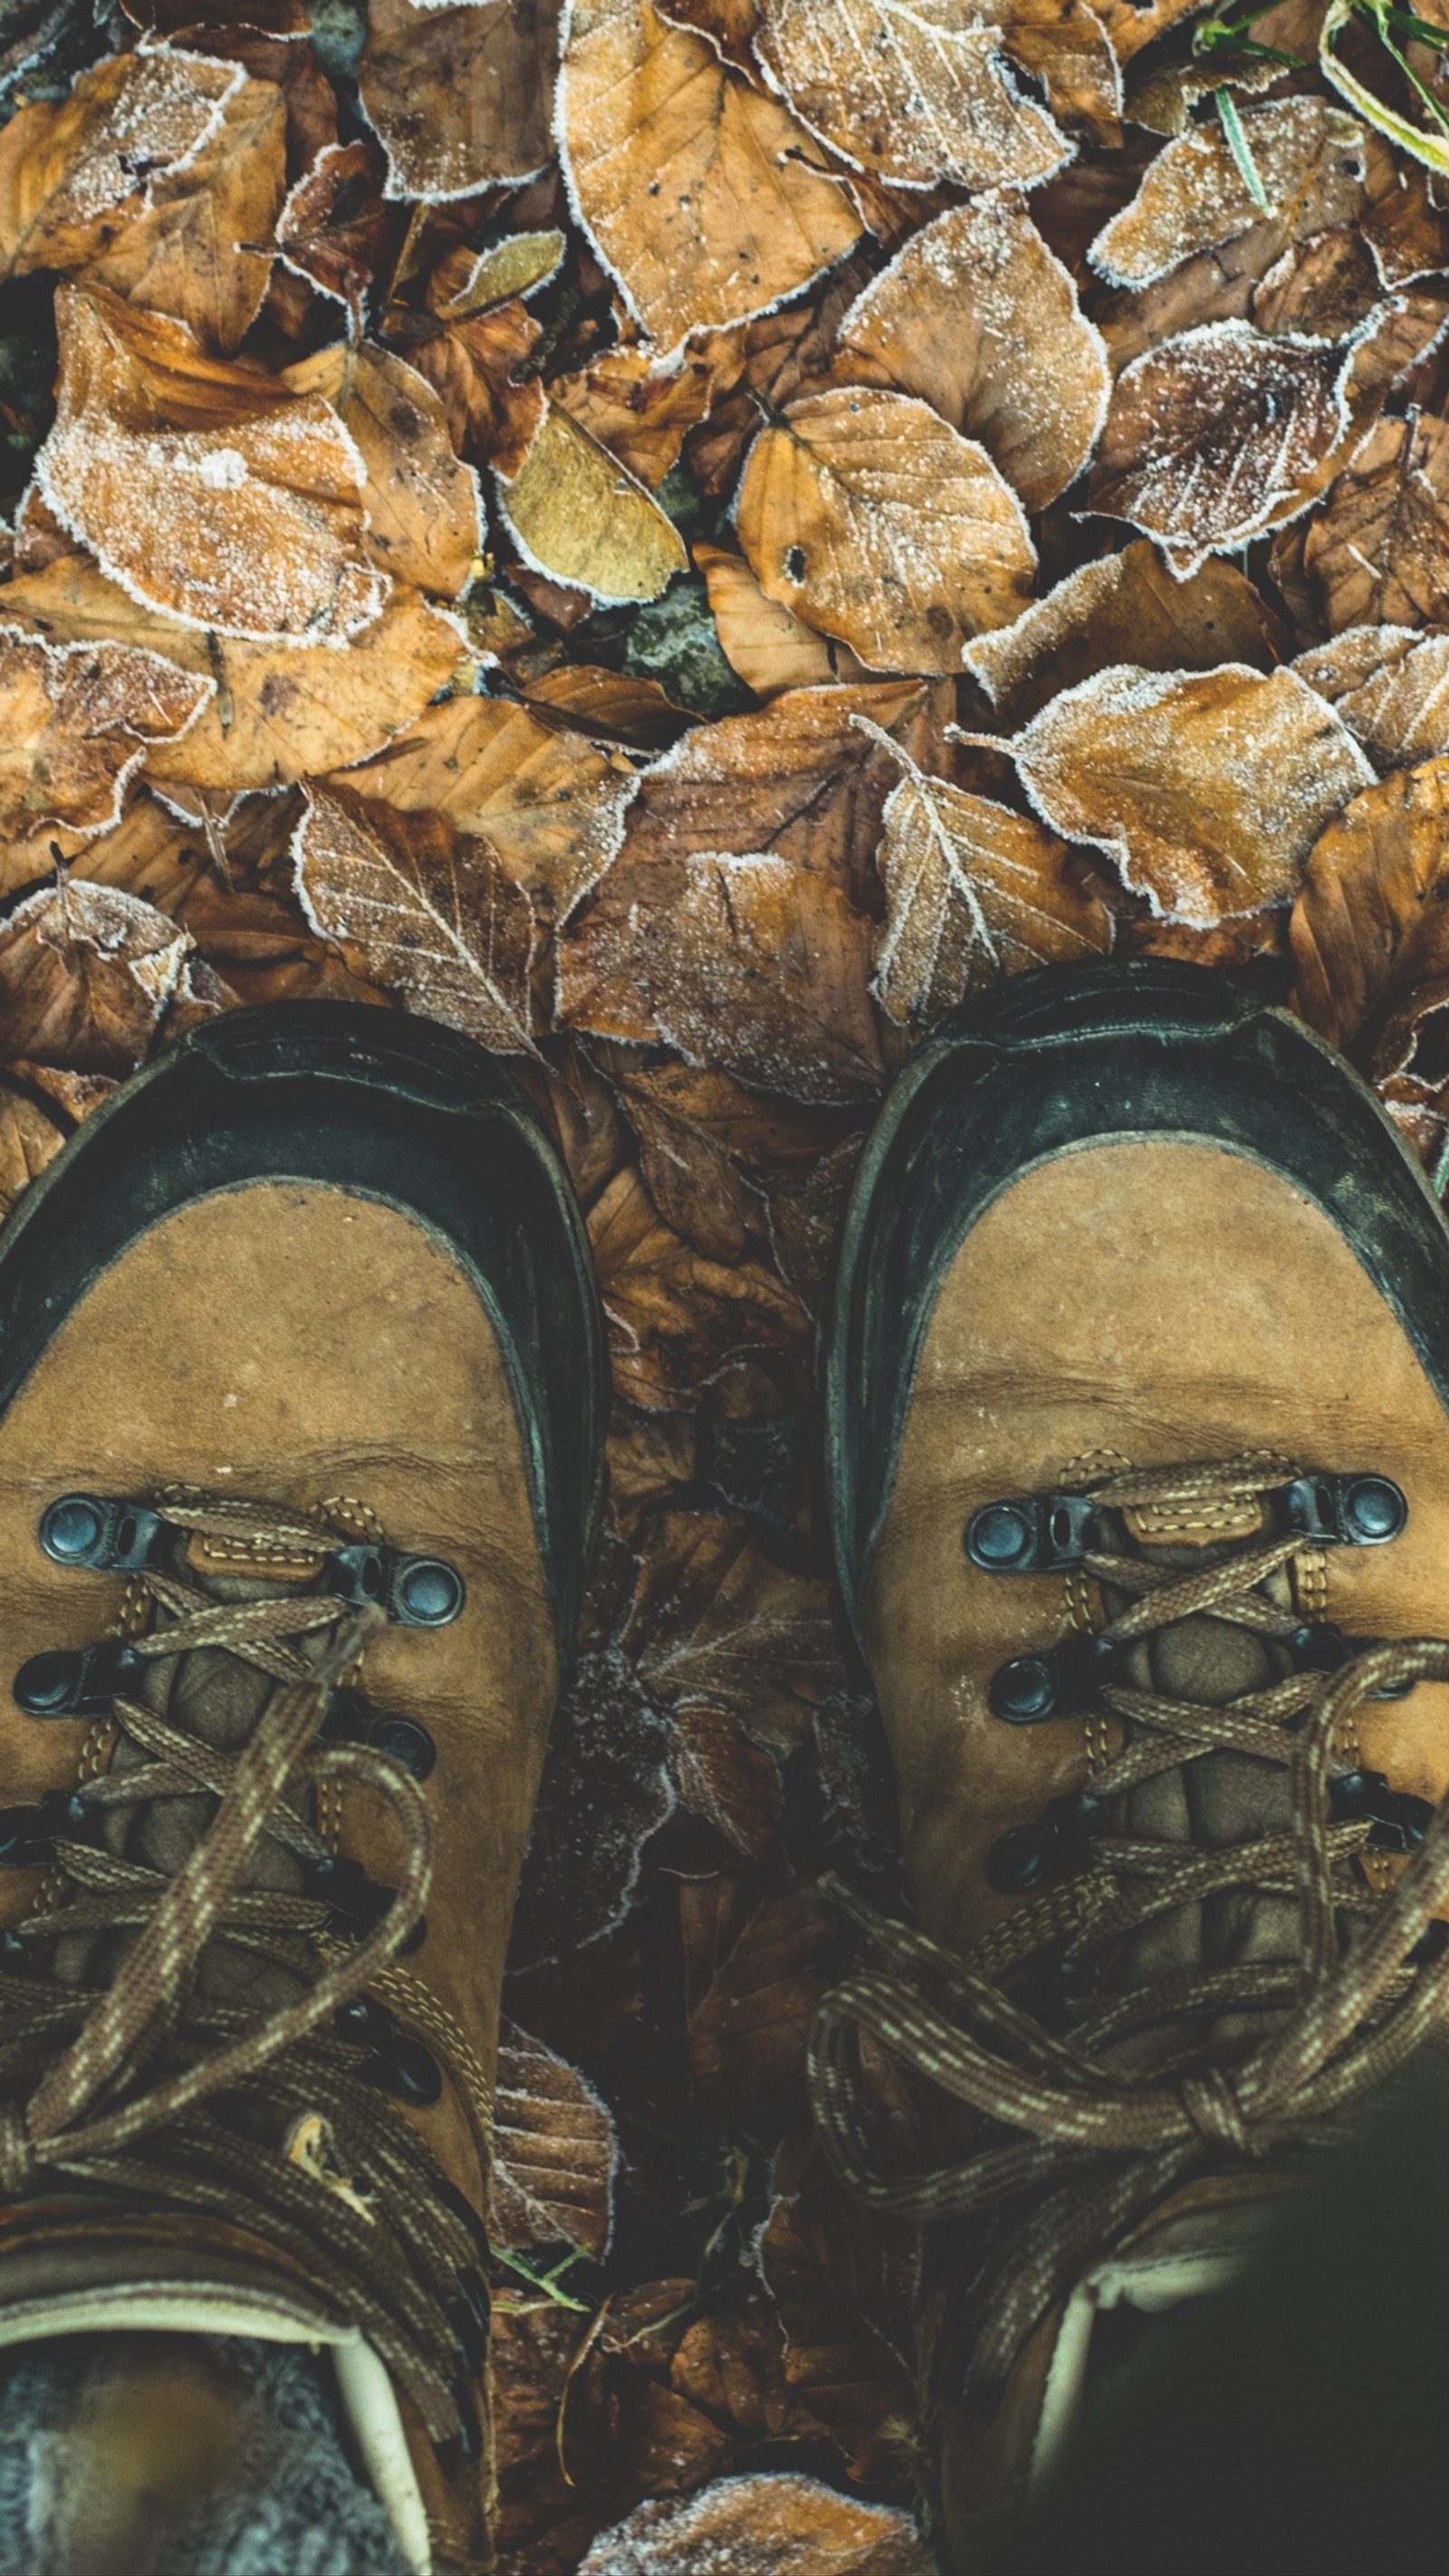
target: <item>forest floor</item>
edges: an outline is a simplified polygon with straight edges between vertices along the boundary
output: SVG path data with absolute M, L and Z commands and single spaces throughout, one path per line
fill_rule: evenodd
M 912 2240 L 845 2202 L 811 2143 L 801 2068 L 811 2011 L 846 1956 L 822 1872 L 903 1907 L 890 1788 L 865 1687 L 843 1651 L 812 1492 L 811 1331 L 852 1162 L 884 1086 L 915 1040 L 968 991 L 1037 961 L 1155 952 L 1243 971 L 1348 1053 L 1441 1181 L 1449 1103 L 1449 270 L 1438 22 L 1313 0 L 1199 13 L 1158 0 L 579 0 L 371 0 L 4 0 L 0 10 L 0 486 L 12 525 L 0 616 L 0 1199 L 11 1202 L 115 1083 L 201 1017 L 277 996 L 333 995 L 432 1015 L 508 1056 L 553 1127 L 587 1212 L 610 1325 L 616 1391 L 606 1539 L 549 1768 L 509 1976 L 495 2229 L 503 2552 L 512 2576 L 562 2576 L 645 2498 L 673 2498 L 631 2568 L 769 2564 L 759 2493 L 714 2482 L 770 2470 L 803 2576 L 924 2576 L 905 2509 L 913 2492 Z

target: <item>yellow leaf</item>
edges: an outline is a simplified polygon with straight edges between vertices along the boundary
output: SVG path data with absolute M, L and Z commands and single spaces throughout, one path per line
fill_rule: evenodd
M 549 578 L 587 591 L 597 600 L 616 603 L 654 599 L 689 561 L 683 538 L 643 485 L 563 409 L 551 404 L 524 464 L 511 480 L 498 479 L 504 514 L 526 560 Z

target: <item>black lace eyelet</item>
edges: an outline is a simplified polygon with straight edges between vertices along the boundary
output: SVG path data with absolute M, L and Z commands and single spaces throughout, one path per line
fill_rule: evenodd
M 162 1517 L 151 1507 L 80 1492 L 59 1497 L 46 1508 L 37 1527 L 40 1546 L 54 1562 L 78 1569 L 133 1572 L 156 1563 L 169 1551 L 170 1533 Z
M 990 1847 L 985 1865 L 989 1884 L 1002 1894 L 1027 1894 L 1060 1878 L 1084 1855 L 1089 1844 L 1104 1828 L 1108 1811 L 1106 1804 L 1086 1791 L 1056 1799 L 1033 1822 L 1006 1830 Z
M 1089 1494 L 1054 1491 L 993 1501 L 976 1509 L 965 1527 L 964 1544 L 968 1559 L 983 1572 L 1017 1574 L 1055 1572 L 1079 1566 L 1095 1540 L 1096 1506 Z
M 352 1605 L 378 1604 L 393 1624 L 434 1629 L 453 1623 L 460 1615 L 466 1599 L 465 1583 L 456 1568 L 441 1558 L 410 1554 L 379 1545 L 358 1544 L 341 1547 L 328 1556 L 324 1578 L 325 1589 Z
M 24 1713 L 37 1718 L 103 1715 L 117 1697 L 139 1684 L 147 1660 L 133 1649 L 113 1639 L 79 1650 L 50 1650 L 31 1657 L 18 1669 L 12 1684 L 12 1696 Z
M 357 1743 L 381 1754 L 420 1782 L 430 1776 L 436 1762 L 436 1748 L 430 1732 L 418 1721 L 373 1708 L 360 1691 L 345 1686 L 334 1691 L 322 1734 L 327 1741 Z

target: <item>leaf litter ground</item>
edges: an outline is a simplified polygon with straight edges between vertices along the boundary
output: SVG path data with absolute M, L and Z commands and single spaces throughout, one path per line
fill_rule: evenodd
M 834 1869 L 884 1906 L 905 1907 L 878 1718 L 839 1637 L 814 1494 L 810 1337 L 853 1164 L 876 1102 L 911 1045 L 963 996 L 1040 961 L 1163 953 L 1245 972 L 1351 1055 L 1441 1188 L 1449 1174 L 1449 247 L 1439 196 L 1442 39 L 1405 37 L 1401 75 L 1349 14 L 1305 0 L 1197 16 L 1173 0 L 508 0 L 126 0 L 126 11 L 6 2 L 0 76 L 0 431 L 7 509 L 0 588 L 0 1205 L 11 1206 L 113 1084 L 199 1019 L 259 1000 L 321 994 L 431 1014 L 507 1055 L 554 1131 L 590 1220 L 616 1381 L 606 1536 L 547 1771 L 508 1977 L 494 2214 L 502 2553 L 512 2576 L 926 2575 L 913 2524 L 913 2243 L 844 2201 L 811 2143 L 801 2070 L 811 2012 L 850 1951 L 819 1880 Z M 881 2119 L 912 2129 L 911 2090 L 883 2056 L 871 2065 Z

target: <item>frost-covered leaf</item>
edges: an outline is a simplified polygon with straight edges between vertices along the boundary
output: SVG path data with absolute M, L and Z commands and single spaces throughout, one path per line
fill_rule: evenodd
M 507 2018 L 501 2023 L 494 2103 L 494 2157 L 491 2176 L 492 2228 L 498 2242 L 515 2250 L 568 2242 L 597 2261 L 606 2251 L 611 2230 L 612 2188 L 618 2153 L 613 2120 L 604 2102 L 576 2069 Z
M 654 599 L 690 561 L 682 537 L 642 483 L 565 410 L 551 403 L 528 455 L 512 479 L 500 479 L 500 500 L 505 519 L 526 561 L 553 580 L 587 591 L 596 601 L 616 603 Z
M 784 107 L 728 70 L 707 40 L 666 23 L 645 0 L 599 0 L 573 23 L 559 89 L 558 123 L 566 173 L 578 212 L 644 330 L 670 352 L 693 333 L 744 320 L 795 294 L 852 247 L 861 230 L 846 190 L 823 172 L 818 148 Z
M 609 1333 L 615 1391 L 628 1402 L 656 1408 L 692 1410 L 703 1388 L 731 1358 L 758 1351 L 803 1351 L 808 1321 L 794 1294 L 758 1259 L 715 1263 L 681 1240 L 657 1215 L 635 1167 L 619 1172 L 589 1210 L 589 1229 Z
M 1269 671 L 1283 657 L 1284 637 L 1280 622 L 1237 567 L 1211 558 L 1186 580 L 1175 577 L 1150 539 L 1137 539 L 1121 552 L 1081 566 L 1041 599 L 1030 604 L 1014 625 L 972 640 L 962 658 L 997 708 L 1019 724 L 1035 714 L 1052 696 L 1112 664 L 1127 662 L 1156 671 L 1210 670 L 1229 660 Z
M 980 444 L 962 437 L 916 397 L 860 386 L 804 396 L 761 433 L 749 456 L 735 513 L 741 541 L 764 591 L 810 624 L 848 644 L 869 669 L 929 673 L 956 670 L 965 638 L 1011 621 L 1027 598 L 1036 559 L 1020 504 Z
M 36 463 L 41 492 L 67 528 L 92 550 L 109 576 L 139 599 L 201 628 L 267 641 L 282 637 L 319 643 L 354 632 L 380 611 L 385 588 L 363 552 L 364 498 L 360 458 L 333 410 L 318 396 L 295 396 L 263 374 L 207 358 L 185 326 L 132 308 L 110 293 L 63 286 L 56 296 L 61 355 L 55 424 Z
M 1326 823 L 1373 775 L 1364 755 L 1332 710 L 1287 669 L 1266 675 L 1232 664 L 1203 675 L 1150 673 L 1130 666 L 1108 669 L 1052 701 L 1009 745 L 1035 806 L 1052 828 L 1110 852 L 1130 889 L 1146 895 L 1158 915 L 1201 927 L 1292 898 L 1312 844 Z
M 7 843 L 0 888 L 22 883 L 38 869 L 15 851 L 55 824 L 89 835 L 104 830 L 119 818 L 123 785 L 152 747 L 186 732 L 215 691 L 212 679 L 188 674 L 154 653 L 123 642 L 50 641 L 0 622 L 0 832 Z
M 1343 369 L 1338 353 L 1318 342 L 1262 336 L 1244 322 L 1228 321 L 1193 330 L 1134 361 L 1117 380 L 1091 481 L 1091 507 L 1128 520 L 1159 538 L 1182 569 L 1191 569 L 1210 551 L 1228 551 L 1292 515 L 1310 495 L 1313 477 L 1347 431 L 1349 416 L 1341 388 Z
M 1258 225 L 1264 216 L 1216 117 L 1169 143 L 1150 165 L 1135 198 L 1096 236 L 1089 254 L 1093 266 L 1112 283 L 1139 289 L 1156 282 L 1192 254 L 1209 250 Z M 1354 222 L 1362 205 L 1364 165 L 1361 126 L 1319 98 L 1301 97 L 1240 109 L 1242 131 L 1281 237 L 1277 249 L 1330 227 Z
M 706 1705 L 730 1713 L 756 1742 L 782 1758 L 808 1734 L 813 1708 L 840 1684 L 840 1656 L 826 1583 L 774 1565 L 753 1533 L 713 1513 L 666 1513 L 651 1518 L 645 1525 L 638 1583 L 623 1641 L 655 1703 L 673 1712 Z
M 112 245 L 86 268 L 88 285 L 109 288 L 136 305 L 171 316 L 189 327 L 203 347 L 227 356 L 236 349 L 261 306 L 273 265 L 268 243 L 285 194 L 286 100 L 271 80 L 246 80 L 223 103 L 220 130 L 177 169 L 151 179 L 146 210 L 126 225 Z
M 1111 949 L 1112 919 L 1097 888 L 1062 842 L 1033 819 L 929 775 L 892 746 L 903 775 L 886 804 L 879 862 L 888 908 L 877 946 L 875 989 L 884 1007 L 896 1021 L 931 1023 L 966 994 L 1007 974 L 1047 962 L 1074 963 Z
M 998 6 L 979 6 L 978 22 L 1000 24 L 1004 48 L 1014 64 L 1040 78 L 1051 114 L 1069 124 L 1109 127 L 1123 110 L 1123 87 L 1119 62 L 1099 13 L 1083 0 L 998 0 Z
M 191 160 L 219 128 L 225 103 L 244 86 L 241 68 L 182 51 L 159 50 L 115 56 L 80 74 L 68 97 L 59 102 L 39 101 L 22 107 L 0 134 L 0 260 L 12 274 L 42 268 L 65 273 L 83 265 L 106 249 L 131 218 L 146 211 L 154 184 Z
M 547 397 L 537 376 L 516 382 L 516 374 L 540 338 L 540 328 L 519 298 L 510 299 L 479 315 L 457 322 L 393 305 L 383 319 L 383 335 L 433 387 L 442 402 L 451 444 L 459 454 L 493 466 L 504 476 L 520 471 L 546 415 Z
M 1300 655 L 1293 666 L 1306 683 L 1336 707 L 1341 718 L 1380 771 L 1409 767 L 1449 752 L 1449 634 L 1422 635 L 1407 626 L 1381 625 L 1349 628 L 1328 643 Z
M 594 2541 L 581 2565 L 580 2576 L 700 2576 L 705 2567 L 728 2568 L 731 2576 L 930 2576 L 934 2562 L 910 2513 L 857 2501 L 809 2478 L 789 2473 L 754 2474 L 725 2478 L 682 2500 L 650 2500 Z
M 440 274 L 429 283 L 431 307 L 446 319 L 465 319 L 505 300 L 530 294 L 557 274 L 565 250 L 565 235 L 555 228 L 540 231 L 507 234 L 470 257 L 470 263 L 460 283 L 439 294 Z
M 483 540 L 477 477 L 454 453 L 440 400 L 430 384 L 395 354 L 371 344 L 350 348 L 340 342 L 289 369 L 284 380 L 296 393 L 320 395 L 331 404 L 358 447 L 366 473 L 367 549 L 381 570 L 426 592 L 454 598 L 468 583 Z
M 1445 268 L 1449 244 L 1444 215 L 1433 199 L 1429 174 L 1421 165 L 1394 151 L 1383 137 L 1370 130 L 1365 132 L 1366 196 L 1362 225 L 1385 287 L 1393 288 Z
M 108 887 L 67 880 L 29 896 L 0 925 L 0 1014 L 9 1053 L 81 1073 L 126 1074 L 143 1059 L 193 943 L 186 933 L 145 901 Z
M 973 0 L 760 0 L 761 30 L 757 48 L 802 121 L 850 162 L 898 184 L 927 187 L 946 180 L 969 190 L 1039 185 L 1070 157 L 1070 147 L 1049 116 L 1020 92 L 999 55 L 1000 37 Z
M 353 338 L 362 338 L 366 322 L 365 297 L 401 219 L 396 208 L 387 205 L 380 194 L 385 165 L 376 144 L 368 140 L 327 144 L 293 185 L 276 219 L 276 241 L 285 266 L 346 309 Z
M 1374 427 L 1339 477 L 1308 530 L 1303 551 L 1304 572 L 1316 587 L 1330 632 L 1361 623 L 1379 622 L 1417 626 L 1449 619 L 1449 427 L 1437 419 L 1416 413 L 1406 419 L 1384 418 Z
M 695 563 L 705 576 L 711 609 L 721 646 L 732 666 L 757 695 L 767 700 L 787 690 L 867 676 L 855 655 L 846 646 L 816 632 L 782 604 L 766 595 L 746 559 L 719 547 L 697 542 L 693 550 Z
M 1371 312 L 1381 293 L 1374 259 L 1359 227 L 1341 226 L 1312 235 L 1287 249 L 1262 278 L 1251 297 L 1250 318 L 1261 332 L 1294 334 L 1332 342 L 1346 341 Z
M 370 979 L 395 991 L 408 1008 L 434 1018 L 501 1052 L 530 1052 L 528 975 L 533 945 L 533 915 L 526 896 L 505 873 L 485 840 L 456 832 L 443 816 L 403 814 L 336 781 L 308 791 L 307 809 L 295 840 L 295 889 L 312 929 L 356 956 Z
M 758 77 L 758 61 L 753 48 L 761 26 L 759 0 L 665 0 L 658 13 L 667 22 L 707 36 L 725 60 L 752 77 Z
M 1436 758 L 1378 781 L 1328 824 L 1309 857 L 1290 926 L 1295 973 L 1294 1008 L 1376 1079 L 1400 1073 L 1411 1063 L 1421 1018 L 1449 1003 L 1449 759 Z
M 1021 205 L 1007 196 L 995 196 L 949 211 L 914 236 L 849 309 L 839 331 L 844 356 L 865 358 L 901 391 L 922 397 L 952 426 L 980 442 L 1029 510 L 1040 510 L 1070 484 L 1086 463 L 1104 419 L 1111 382 L 1101 336 L 1081 314 L 1071 276 L 1049 250 Z
M 13 1081 L 0 1082 L 0 1219 L 8 1215 L 29 1186 L 59 1150 L 69 1130 L 64 1120 Z
M 551 103 L 562 0 L 441 0 L 368 0 L 368 32 L 356 73 L 363 108 L 388 157 L 388 195 L 430 201 L 459 198 L 499 181 L 518 180 L 537 170 L 549 158 Z
M 678 460 L 684 436 L 708 414 L 713 388 L 714 368 L 708 351 L 687 353 L 668 368 L 658 368 L 651 348 L 625 346 L 606 351 L 585 370 L 552 380 L 549 399 L 562 407 L 649 489 L 654 491 Z

